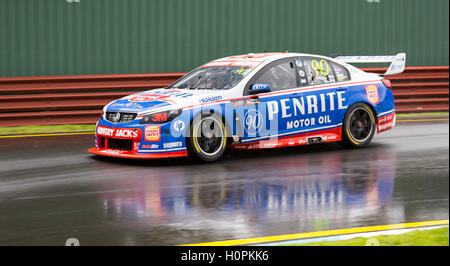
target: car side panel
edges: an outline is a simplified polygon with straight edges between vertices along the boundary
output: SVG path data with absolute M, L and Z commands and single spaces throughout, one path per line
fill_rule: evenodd
M 379 127 L 378 132 L 392 128 L 395 119 L 394 98 L 391 90 L 385 87 L 381 81 L 373 80 L 369 82 L 343 82 L 342 85 L 334 84 L 327 86 L 320 86 L 294 89 L 286 92 L 262 94 L 256 100 L 249 96 L 213 102 L 186 109 L 173 121 L 161 124 L 139 124 L 138 120 L 128 123 L 116 124 L 100 119 L 97 128 L 97 143 L 99 127 L 122 129 L 140 129 L 140 140 L 135 140 L 133 150 L 130 154 L 143 155 L 172 153 L 186 151 L 185 137 L 189 135 L 189 123 L 198 115 L 203 112 L 214 112 L 224 117 L 229 130 L 228 136 L 240 136 L 242 144 L 252 144 L 263 141 L 272 140 L 266 145 L 254 145 L 254 148 L 260 148 L 297 145 L 307 144 L 307 137 L 318 135 L 327 137 L 329 141 L 340 141 L 341 126 L 348 107 L 358 102 L 365 102 L 373 108 L 378 118 Z M 260 114 L 261 129 L 258 122 L 252 129 L 248 120 L 255 121 L 255 114 Z
M 349 94 L 350 98 L 346 99 L 345 104 L 349 107 L 356 103 L 361 102 L 365 103 L 371 106 L 377 116 L 381 114 L 382 115 L 386 113 L 391 113 L 395 112 L 394 97 L 392 91 L 389 89 L 381 82 L 369 82 L 365 84 L 357 85 L 349 87 Z M 340 110 L 339 116 L 343 122 L 346 110 Z

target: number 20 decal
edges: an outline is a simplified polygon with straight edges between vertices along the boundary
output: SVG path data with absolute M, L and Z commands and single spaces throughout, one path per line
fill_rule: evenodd
M 316 76 L 319 76 L 319 71 L 321 75 L 327 76 L 329 73 L 329 66 L 327 62 L 327 61 L 322 59 L 320 62 L 320 63 L 316 60 L 312 60 L 311 62 L 311 66 L 316 72 Z M 324 72 L 324 68 L 326 68 L 326 72 Z

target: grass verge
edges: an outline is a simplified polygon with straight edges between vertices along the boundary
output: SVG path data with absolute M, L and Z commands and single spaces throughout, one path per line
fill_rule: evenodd
M 444 227 L 442 228 L 433 229 L 425 230 L 417 230 L 410 232 L 402 234 L 396 235 L 381 235 L 371 238 L 376 238 L 381 246 L 449 246 L 449 227 Z M 359 237 L 351 239 L 339 241 L 331 241 L 315 242 L 303 244 L 293 245 L 291 246 L 365 246 L 368 238 Z
M 404 113 L 396 114 L 397 118 L 403 118 L 418 117 L 416 118 L 425 117 L 437 117 L 435 118 L 443 117 L 447 117 L 449 116 L 449 112 L 426 112 L 422 113 Z

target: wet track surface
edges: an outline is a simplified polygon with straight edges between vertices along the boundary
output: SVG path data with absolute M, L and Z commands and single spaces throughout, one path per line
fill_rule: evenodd
M 401 123 L 393 130 L 376 136 L 371 146 L 361 150 L 348 150 L 332 144 L 248 152 L 238 151 L 228 152 L 223 160 L 212 164 L 194 164 L 184 159 L 151 161 L 110 159 L 90 155 L 85 151 L 93 145 L 93 135 L 0 139 L 0 245 L 64 245 L 66 238 L 77 237 L 83 245 L 173 245 L 334 229 L 442 219 L 449 219 L 449 123 L 445 121 L 432 123 Z

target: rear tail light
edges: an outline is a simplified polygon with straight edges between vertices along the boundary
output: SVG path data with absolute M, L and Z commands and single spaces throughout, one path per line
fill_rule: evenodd
M 382 79 L 383 84 L 387 87 L 387 88 L 392 89 L 392 84 L 389 79 Z

